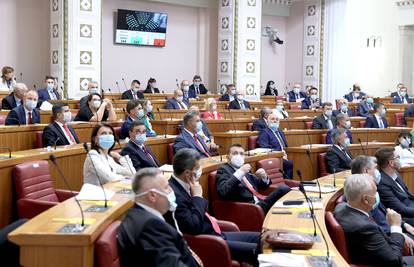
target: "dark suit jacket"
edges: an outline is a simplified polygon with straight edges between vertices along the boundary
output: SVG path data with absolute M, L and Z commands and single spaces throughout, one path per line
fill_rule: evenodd
M 180 107 L 177 100 L 174 98 L 171 98 L 167 99 L 166 105 L 166 109 L 172 109 L 179 110 L 180 108 Z M 184 98 L 182 102 L 186 103 L 187 109 L 191 106 L 188 100 Z
M 248 189 L 245 184 L 237 179 L 233 174 L 236 171 L 230 164 L 226 163 L 218 169 L 216 177 L 217 190 L 219 195 L 224 199 L 232 201 L 247 202 L 254 203 L 254 198 L 252 193 Z M 245 176 L 250 183 L 256 191 L 267 189 L 271 183 L 271 179 L 267 184 L 263 180 L 248 172 Z
M 393 92 L 389 95 L 392 97 L 396 97 L 395 96 L 399 95 L 397 91 Z
M 361 212 L 350 207 L 346 204 L 339 204 L 335 209 L 334 214 L 336 219 L 344 230 L 348 249 L 352 263 L 365 264 L 369 265 L 393 267 L 399 267 L 403 265 L 402 249 L 404 244 L 404 235 L 397 233 L 393 233 L 387 236 L 382 230 L 375 222 L 368 219 L 370 218 Z
M 312 124 L 312 129 L 328 129 L 328 122 L 325 118 L 324 114 L 320 114 L 314 118 Z M 331 117 L 332 127 L 333 126 L 335 125 L 333 120 L 332 119 L 334 117 Z
M 182 236 L 178 233 L 176 229 L 171 226 L 161 219 L 140 207 L 137 203 L 133 207 L 129 209 L 123 221 L 119 227 L 117 237 L 119 248 L 121 267 L 138 266 L 174 266 L 178 267 L 191 266 L 198 266 Z
M 206 157 L 206 156 L 196 143 L 193 136 L 189 134 L 186 130 L 183 130 L 176 138 L 173 147 L 174 147 L 174 151 L 175 153 L 181 149 L 186 148 L 194 149 L 200 153 L 201 157 Z M 202 137 L 201 138 L 198 134 L 196 135 L 198 140 L 206 151 L 208 152 L 209 150 Z
M 228 94 L 226 93 L 222 95 L 219 99 L 219 101 L 230 101 L 230 98 Z
M 293 90 L 288 92 L 288 96 L 289 102 L 296 102 L 295 94 Z M 299 98 L 305 98 L 307 97 L 306 93 L 301 91 L 299 94 Z
M 40 101 L 46 101 L 51 100 L 50 97 L 48 90 L 45 88 L 41 89 L 40 89 L 36 92 L 38 92 L 39 100 Z M 56 96 L 57 100 L 60 100 L 61 98 L 58 92 L 54 90 L 53 91 L 54 95 Z
M 367 117 L 365 125 L 365 128 L 379 128 L 379 125 L 377 120 L 375 116 L 376 115 L 372 115 Z M 386 119 L 386 118 L 383 117 L 381 118 L 384 125 L 384 128 L 388 128 L 388 123 Z
M 162 165 L 160 163 L 147 145 L 145 147 L 147 151 L 153 158 L 156 164 L 156 166 L 154 163 L 138 145 L 134 142 L 130 140 L 126 146 L 124 147 L 120 153 L 122 155 L 129 155 L 134 167 L 137 171 L 142 168 L 149 167 L 158 167 Z
M 406 108 L 404 112 L 404 116 L 405 118 L 410 117 L 414 117 L 414 104 L 409 105 L 407 108 Z
M 354 116 L 353 110 L 349 108 L 348 107 L 347 114 L 349 117 L 350 117 Z M 342 112 L 340 111 L 342 110 L 334 110 L 333 113 L 333 115 L 331 116 L 335 117 Z
M 241 109 L 241 107 L 239 101 L 236 99 L 232 101 L 229 104 L 229 109 Z M 248 101 L 244 100 L 243 101 L 245 108 L 246 109 L 250 109 L 250 105 Z
M 326 144 L 333 144 L 332 135 L 333 130 L 339 127 L 336 127 L 338 126 L 334 127 L 334 129 L 332 129 L 327 132 L 326 139 Z M 348 129 L 346 129 L 346 133 L 348 138 L 349 138 L 351 144 L 353 143 L 352 134 Z
M 342 150 L 341 150 L 335 145 L 334 145 L 327 151 L 326 158 L 329 173 L 334 173 L 335 169 L 335 173 L 350 169 L 350 164 L 352 160 L 352 155 L 350 151 L 346 148 L 345 149 L 346 153 L 351 157 L 349 158 L 347 157 Z
M 128 90 L 124 92 L 123 91 L 121 99 L 127 99 L 131 100 L 134 99 L 132 90 Z M 144 96 L 142 92 L 138 91 L 137 93 L 138 99 L 144 99 Z
M 277 89 L 273 89 L 269 87 L 267 88 L 266 89 L 264 95 L 273 95 L 278 96 L 278 92 Z
M 129 128 L 131 124 L 132 124 L 134 120 L 129 116 L 128 116 L 126 120 L 123 123 L 121 127 L 121 129 L 119 138 L 122 139 L 126 139 L 124 138 L 129 137 Z
M 370 112 L 372 109 L 373 111 L 373 104 L 369 104 L 365 101 L 361 101 L 358 106 L 358 112 L 360 116 L 367 117 L 372 114 Z
M 282 149 L 282 145 L 281 145 L 276 137 L 274 132 L 269 128 L 263 129 L 265 130 L 260 131 L 257 141 L 257 146 L 261 148 L 269 148 L 277 151 L 281 151 Z M 283 147 L 287 147 L 288 146 L 287 141 L 283 132 L 279 129 L 278 130 L 279 134 L 284 143 Z
M 56 145 L 60 146 L 63 145 L 68 145 L 70 144 L 61 128 L 56 122 L 55 122 L 48 125 L 44 128 L 42 136 L 43 144 L 44 147 L 50 146 L 54 146 L 56 141 Z M 79 140 L 75 131 L 70 125 L 67 125 L 70 131 L 76 142 L 77 143 L 79 143 Z
M 260 131 L 265 129 L 269 127 L 268 126 L 266 122 L 263 118 L 261 118 L 257 119 L 257 120 L 253 122 L 252 130 L 255 131 Z
M 89 94 L 85 96 L 80 99 L 79 104 L 79 108 L 81 109 L 83 107 L 87 106 L 87 100 L 89 96 Z
M 144 91 L 144 93 L 152 93 L 151 90 L 150 86 L 149 88 L 148 86 Z M 153 89 L 154 93 L 160 93 L 160 90 L 157 88 L 155 88 Z
M 398 173 L 397 181 L 401 186 L 404 190 L 403 192 L 396 183 L 391 177 L 381 170 L 380 171 L 381 175 L 381 179 L 378 185 L 378 191 L 380 195 L 381 201 L 387 208 L 391 208 L 400 213 L 402 217 L 414 217 L 414 197 L 409 191 L 407 187 Z
M 354 98 L 353 97 L 353 93 L 351 92 L 349 93 L 345 95 L 344 94 L 344 98 L 348 100 L 348 102 L 352 102 Z M 358 99 L 362 99 L 366 94 L 362 92 L 360 92 L 360 95 L 356 98 Z
M 15 108 L 11 110 L 8 114 L 6 118 L 5 125 L 19 125 L 18 120 L 22 126 L 26 124 L 26 118 L 25 111 L 23 105 L 20 106 Z M 33 124 L 37 124 L 40 123 L 40 115 L 38 110 L 34 109 L 32 112 L 32 118 Z
M 412 99 L 407 95 L 405 95 L 405 96 L 403 99 L 398 93 L 397 95 L 393 97 L 392 102 L 393 103 L 401 103 L 399 104 L 404 103 L 404 99 L 405 98 L 407 102 L 408 103 L 412 103 Z
M 11 110 L 17 106 L 16 101 L 14 95 L 14 93 L 9 94 L 9 95 L 2 99 L 2 107 L 0 107 L 4 110 Z M 22 101 L 21 102 L 22 104 Z
M 193 83 L 191 86 L 190 84 L 188 95 L 189 98 L 196 98 L 197 96 L 195 88 L 195 86 Z M 200 94 L 207 94 L 208 90 L 207 89 L 204 85 L 205 84 L 200 84 L 199 88 Z
M 310 109 L 311 106 L 313 102 L 312 101 L 308 95 L 302 102 L 301 107 L 301 109 Z M 321 100 L 319 99 L 320 106 L 321 105 L 323 104 L 320 102 Z

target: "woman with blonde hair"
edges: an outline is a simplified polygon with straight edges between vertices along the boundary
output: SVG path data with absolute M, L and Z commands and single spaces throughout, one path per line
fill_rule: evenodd
M 206 100 L 205 107 L 206 111 L 203 114 L 203 118 L 206 119 L 222 119 L 222 115 L 217 111 L 217 103 L 215 99 L 213 98 L 209 98 Z

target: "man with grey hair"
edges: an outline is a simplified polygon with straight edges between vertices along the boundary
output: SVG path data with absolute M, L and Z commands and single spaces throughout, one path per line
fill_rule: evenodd
M 329 144 L 333 144 L 332 134 L 334 129 L 339 128 L 345 129 L 347 137 L 349 138 L 351 145 L 353 142 L 352 138 L 352 134 L 349 130 L 351 127 L 351 123 L 348 115 L 346 114 L 338 114 L 336 117 L 336 126 L 332 129 L 327 132 L 326 139 L 326 143 Z
M 184 110 L 188 110 L 190 106 L 190 104 L 188 100 L 183 97 L 183 91 L 180 89 L 175 89 L 174 92 L 174 97 L 172 98 L 167 99 L 167 100 L 165 108 L 167 109 Z
M 18 106 L 22 105 L 23 103 L 23 98 L 25 94 L 28 90 L 27 86 L 23 83 L 16 83 L 13 87 L 13 92 L 6 97 L 2 99 L 2 106 L 1 108 L 5 110 L 11 110 Z
M 260 131 L 265 129 L 268 128 L 268 122 L 267 120 L 272 111 L 273 110 L 268 107 L 263 107 L 260 111 L 260 118 L 253 123 L 252 130 L 255 131 Z
M 414 266 L 414 256 L 403 257 L 402 254 L 404 243 L 404 238 L 401 227 L 401 216 L 392 209 L 387 209 L 387 221 L 391 229 L 390 235 L 386 235 L 382 229 L 370 217 L 369 212 L 379 204 L 379 197 L 374 179 L 369 174 L 355 174 L 346 178 L 344 186 L 344 192 L 348 202 L 340 204 L 335 208 L 334 216 L 345 232 L 346 241 L 350 257 L 352 263 L 391 267 L 394 266 Z
M 190 100 L 188 99 L 192 97 L 189 96 L 189 92 L 190 84 L 188 80 L 183 80 L 180 84 L 180 89 L 182 90 L 183 94 L 183 99 L 185 99 Z
M 174 192 L 168 183 L 168 179 L 164 177 L 161 171 L 156 168 L 143 168 L 135 174 L 132 186 L 133 191 L 135 195 L 135 203 L 133 207 L 129 209 L 123 221 L 118 229 L 118 234 L 117 238 L 120 249 L 120 260 L 122 266 L 135 266 L 139 265 L 146 266 L 199 266 L 178 229 L 177 229 L 165 222 L 163 215 L 168 211 L 175 211 L 176 205 Z
M 80 108 L 87 106 L 88 99 L 89 95 L 94 94 L 101 94 L 100 90 L 99 89 L 99 85 L 97 81 L 90 81 L 88 85 L 88 90 L 89 94 L 81 98 L 79 102 L 80 104 Z
M 350 169 L 350 164 L 352 160 L 352 155 L 348 148 L 349 143 L 350 145 L 349 139 L 346 134 L 345 129 L 341 128 L 337 128 L 332 131 L 332 138 L 334 142 L 331 148 L 327 151 L 326 158 L 329 173 L 339 172 Z

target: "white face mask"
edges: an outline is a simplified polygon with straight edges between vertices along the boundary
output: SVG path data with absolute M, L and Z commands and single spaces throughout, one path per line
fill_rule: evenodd
M 180 96 L 175 99 L 179 102 L 182 102 L 183 100 L 183 96 Z
M 175 211 L 177 206 L 176 202 L 176 198 L 175 194 L 173 190 L 169 193 L 168 194 L 159 190 L 154 188 L 155 189 L 151 189 L 145 192 L 139 193 L 141 194 L 136 194 L 135 197 L 140 197 L 147 194 L 151 191 L 155 192 L 167 198 L 167 199 L 169 203 L 169 211 L 173 212 Z
M 188 92 L 189 90 L 189 86 L 183 86 L 183 90 L 184 92 Z
M 101 106 L 101 100 L 93 100 L 93 107 L 97 109 Z
M 68 112 L 64 112 L 64 118 L 63 118 L 65 123 L 70 122 L 72 118 L 72 115 L 70 111 L 66 111 Z
M 152 105 L 147 105 L 146 108 L 147 112 L 152 112 L 153 109 Z
M 244 96 L 242 95 L 237 95 L 237 99 L 240 101 L 242 101 L 244 98 Z
M 200 178 L 202 174 L 202 168 L 200 167 L 196 172 L 195 176 L 195 180 L 198 181 L 199 181 Z
M 237 168 L 239 168 L 244 165 L 244 157 L 240 155 L 236 155 L 232 156 L 230 161 L 231 165 L 232 165 Z

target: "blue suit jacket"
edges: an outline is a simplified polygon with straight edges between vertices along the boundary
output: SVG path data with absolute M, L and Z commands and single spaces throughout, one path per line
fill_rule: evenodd
M 332 135 L 333 130 L 339 127 L 337 127 L 337 126 L 327 132 L 326 139 L 326 144 L 333 144 Z M 352 143 L 353 143 L 352 137 L 352 133 L 347 129 L 345 130 L 348 138 L 349 138 L 351 144 Z
M 393 97 L 392 102 L 392 103 L 396 103 L 401 104 L 403 103 L 403 99 L 405 98 L 407 102 L 408 103 L 412 103 L 412 99 L 407 95 L 403 98 L 398 94 L 397 95 Z
M 372 109 L 373 111 L 373 104 L 369 104 L 365 101 L 361 101 L 358 106 L 358 112 L 360 116 L 367 117 L 372 114 L 370 112 Z
M 277 151 L 281 151 L 282 147 L 272 130 L 270 128 L 266 128 L 260 132 L 257 141 L 257 146 L 261 148 L 269 148 Z M 283 147 L 287 147 L 288 146 L 287 141 L 283 132 L 279 129 L 278 130 L 279 134 L 281 137 L 284 143 Z
M 8 114 L 6 118 L 5 125 L 19 125 L 18 120 L 22 126 L 26 124 L 26 118 L 25 111 L 23 105 L 21 105 L 11 110 Z M 32 118 L 33 124 L 39 124 L 40 122 L 40 115 L 38 110 L 34 109 L 32 112 Z
M 193 83 L 191 86 L 190 84 L 189 91 L 189 96 L 187 97 L 192 98 L 196 98 L 197 96 L 195 88 L 195 86 Z M 200 94 L 207 94 L 208 91 L 207 88 L 205 88 L 204 84 L 200 84 L 199 88 Z
M 348 100 L 348 102 L 352 102 L 353 100 L 353 93 L 351 92 L 349 93 L 345 95 L 344 94 L 344 98 Z M 359 96 L 358 95 L 357 99 L 362 99 L 366 94 L 362 92 L 361 92 Z
M 301 108 L 302 109 L 310 109 L 310 107 L 312 104 L 312 102 L 309 96 L 308 96 L 302 101 Z M 322 105 L 322 102 L 320 102 L 321 100 L 319 99 L 319 104 Z
M 145 147 L 147 151 L 153 158 L 157 166 L 154 165 L 154 163 L 146 154 L 135 142 L 129 141 L 127 145 L 124 147 L 120 153 L 122 155 L 129 155 L 130 158 L 133 164 L 133 166 L 137 171 L 142 168 L 151 167 L 158 167 L 162 165 L 160 163 L 147 145 Z
M 222 95 L 219 99 L 219 101 L 230 101 L 230 99 L 229 94 L 226 93 Z
M 129 137 L 129 128 L 131 124 L 132 124 L 134 120 L 129 116 L 128 117 L 124 122 L 122 125 L 120 134 L 119 138 L 122 139 L 126 139 L 124 138 Z
M 50 96 L 47 89 L 45 88 L 41 89 L 40 89 L 36 92 L 38 92 L 39 100 L 40 101 L 46 101 L 50 100 Z M 61 98 L 59 94 L 54 90 L 53 92 L 55 95 L 57 99 L 58 100 L 62 99 Z
M 355 116 L 354 115 L 353 110 L 349 108 L 348 107 L 347 114 L 349 117 Z M 340 111 L 342 110 L 334 110 L 333 113 L 333 117 L 335 117 L 342 112 Z
M 186 148 L 194 149 L 200 153 L 201 157 L 206 157 L 206 156 L 196 143 L 193 136 L 188 133 L 184 128 L 180 135 L 177 136 L 174 143 L 174 151 L 175 153 L 181 149 Z M 202 145 L 205 151 L 208 152 L 209 150 L 202 137 L 201 138 L 198 134 L 196 135 L 198 140 Z
M 293 91 L 294 90 L 290 91 L 287 93 L 288 95 L 289 102 L 296 102 L 296 100 L 295 95 Z M 305 93 L 301 91 L 299 94 L 299 98 L 305 98 L 307 97 L 306 93 Z
M 177 100 L 174 98 L 169 98 L 166 103 L 166 109 L 172 109 L 179 110 L 180 108 L 180 107 Z M 183 101 L 187 106 L 188 109 L 190 106 L 190 104 L 188 100 L 184 98 Z
M 229 104 L 229 109 L 241 109 L 241 107 L 239 101 L 236 99 L 232 101 Z M 250 109 L 250 103 L 245 100 L 243 100 L 243 101 L 245 108 L 246 109 Z
M 372 115 L 367 117 L 365 125 L 365 128 L 379 128 L 379 125 L 377 119 L 376 120 L 375 115 Z M 388 128 L 388 123 L 386 119 L 386 118 L 383 117 L 381 118 L 384 125 L 384 128 Z

